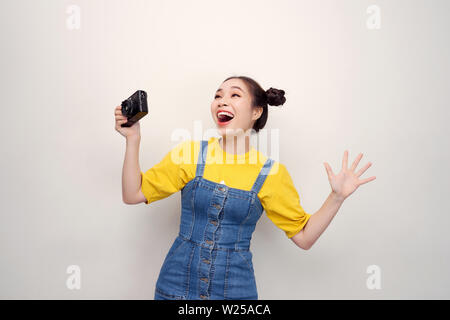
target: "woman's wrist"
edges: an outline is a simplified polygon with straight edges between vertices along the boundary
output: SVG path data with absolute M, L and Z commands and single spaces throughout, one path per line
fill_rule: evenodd
M 140 135 L 134 135 L 130 136 L 127 136 L 126 139 L 127 144 L 130 143 L 139 143 L 141 138 Z
M 332 199 L 338 202 L 342 202 L 346 199 L 341 195 L 337 194 L 336 192 L 332 191 L 331 193 L 331 197 L 334 198 Z

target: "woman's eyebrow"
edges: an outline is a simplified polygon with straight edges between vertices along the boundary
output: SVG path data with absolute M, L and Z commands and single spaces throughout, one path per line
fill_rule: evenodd
M 240 87 L 236 86 L 232 86 L 231 88 L 236 88 L 242 91 L 243 92 L 244 92 Z M 222 89 L 218 89 L 216 92 L 216 93 L 220 91 L 222 91 Z

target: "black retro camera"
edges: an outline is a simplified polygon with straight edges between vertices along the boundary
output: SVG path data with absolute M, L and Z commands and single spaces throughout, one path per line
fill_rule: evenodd
M 121 105 L 122 114 L 127 117 L 127 122 L 121 125 L 123 127 L 129 127 L 131 126 L 148 113 L 147 94 L 144 90 L 138 90 L 127 99 L 122 102 Z

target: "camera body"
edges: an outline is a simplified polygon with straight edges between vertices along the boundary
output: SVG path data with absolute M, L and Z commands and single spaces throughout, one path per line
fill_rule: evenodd
M 122 114 L 127 117 L 127 122 L 121 125 L 123 127 L 129 127 L 131 126 L 148 113 L 147 94 L 144 90 L 138 90 L 128 98 L 121 103 L 122 109 Z

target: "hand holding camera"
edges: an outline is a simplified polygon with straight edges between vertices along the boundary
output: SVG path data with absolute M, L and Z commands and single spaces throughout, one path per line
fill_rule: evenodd
M 143 117 L 148 113 L 147 96 L 146 91 L 138 90 L 131 96 L 127 99 L 123 101 L 121 105 L 115 108 L 115 116 L 116 124 L 115 129 L 123 136 L 128 138 L 133 136 L 140 137 L 140 127 L 139 120 Z

